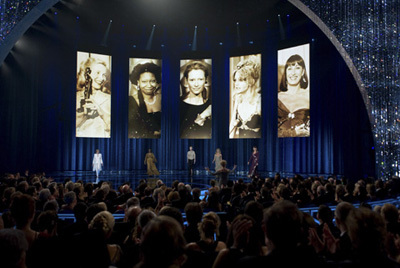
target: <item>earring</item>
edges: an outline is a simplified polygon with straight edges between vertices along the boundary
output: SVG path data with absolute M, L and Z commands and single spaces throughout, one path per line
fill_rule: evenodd
M 304 79 L 304 75 L 302 79 L 304 83 L 306 82 L 305 77 Z

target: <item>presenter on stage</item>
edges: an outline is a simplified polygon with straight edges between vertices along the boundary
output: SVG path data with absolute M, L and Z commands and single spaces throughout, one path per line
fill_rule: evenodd
M 258 150 L 256 146 L 253 146 L 253 151 L 249 160 L 247 164 L 250 165 L 249 174 L 248 172 L 248 177 L 251 178 L 258 176 L 258 172 L 257 172 L 259 161 L 259 154 Z
M 144 164 L 147 165 L 147 172 L 148 176 L 156 176 L 160 175 L 160 174 L 155 164 L 156 162 L 157 164 L 157 160 L 151 150 L 150 148 L 148 151 L 148 152 L 145 157 Z
M 193 152 L 193 147 L 191 146 L 190 145 L 189 150 L 187 153 L 188 172 L 189 177 L 191 177 L 193 176 L 194 166 L 196 162 L 196 154 L 194 150 Z
M 99 174 L 102 169 L 103 164 L 102 155 L 99 151 L 99 149 L 96 149 L 96 153 L 94 155 L 92 164 L 93 168 L 93 172 L 94 170 L 96 173 L 96 183 L 98 183 Z

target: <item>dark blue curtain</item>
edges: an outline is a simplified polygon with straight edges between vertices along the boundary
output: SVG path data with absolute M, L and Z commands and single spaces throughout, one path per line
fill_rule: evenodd
M 35 171 L 90 171 L 93 154 L 98 147 L 103 155 L 105 169 L 109 171 L 144 170 L 144 155 L 150 147 L 158 160 L 160 170 L 176 171 L 186 169 L 186 152 L 191 144 L 197 153 L 197 169 L 210 166 L 216 148 L 220 148 L 229 168 L 237 163 L 239 171 L 248 171 L 247 163 L 253 145 L 258 146 L 261 158 L 259 169 L 269 176 L 277 172 L 285 174 L 323 175 L 332 174 L 354 177 L 375 175 L 373 141 L 367 113 L 355 82 L 339 53 L 315 26 L 309 22 L 296 29 L 296 34 L 290 33 L 291 41 L 303 39 L 311 44 L 311 86 L 311 137 L 277 139 L 277 52 L 281 43 L 279 29 L 253 29 L 255 33 L 241 43 L 249 44 L 248 53 L 255 49 L 247 42 L 257 36 L 259 50 L 262 54 L 262 97 L 263 125 L 261 139 L 233 140 L 228 139 L 229 111 L 229 55 L 236 45 L 234 31 L 227 30 L 225 38 L 209 36 L 207 31 L 198 33 L 199 47 L 212 57 L 213 99 L 213 123 L 212 140 L 180 140 L 179 135 L 179 59 L 191 49 L 184 40 L 189 40 L 187 32 L 178 38 L 170 37 L 168 31 L 164 29 L 156 54 L 162 56 L 162 138 L 157 140 L 143 139 L 128 139 L 128 60 L 130 56 L 141 54 L 132 47 L 132 41 L 122 31 L 111 34 L 108 48 L 104 48 L 112 57 L 112 130 L 110 139 L 92 138 L 75 138 L 76 51 L 85 46 L 86 51 L 93 44 L 93 52 L 97 52 L 95 42 L 90 43 L 81 36 L 88 35 L 77 24 L 60 31 L 57 25 L 48 25 L 43 17 L 38 23 L 47 26 L 47 32 L 42 31 L 40 27 L 32 27 L 21 40 L 21 45 L 14 47 L 0 69 L 0 144 L 1 156 L 0 167 L 2 172 L 13 172 L 28 169 Z M 145 34 L 139 34 L 135 44 L 146 44 Z

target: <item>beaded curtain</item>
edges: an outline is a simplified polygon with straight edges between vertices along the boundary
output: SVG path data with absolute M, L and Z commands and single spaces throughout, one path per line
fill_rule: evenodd
M 400 6 L 398 1 L 385 0 L 288 0 L 298 7 L 302 4 L 308 10 L 302 9 L 311 19 L 312 14 L 320 20 L 322 25 L 318 25 L 321 29 L 326 28 L 330 34 L 325 31 L 344 58 L 353 74 L 363 96 L 370 118 L 375 140 L 376 164 L 378 176 L 382 178 L 399 175 L 400 163 L 400 148 L 399 144 L 400 132 L 400 118 L 398 114 L 398 107 L 400 99 L 399 76 L 399 26 Z M 37 5 L 41 0 L 24 1 L 18 0 L 0 0 L 0 48 L 6 37 L 23 17 Z

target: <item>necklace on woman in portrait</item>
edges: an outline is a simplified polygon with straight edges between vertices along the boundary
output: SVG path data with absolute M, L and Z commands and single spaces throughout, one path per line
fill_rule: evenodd
M 149 102 L 145 100 L 147 99 L 144 99 L 144 102 L 147 104 L 152 105 L 156 102 L 157 98 L 157 96 L 154 96 L 153 99 L 153 101 Z

